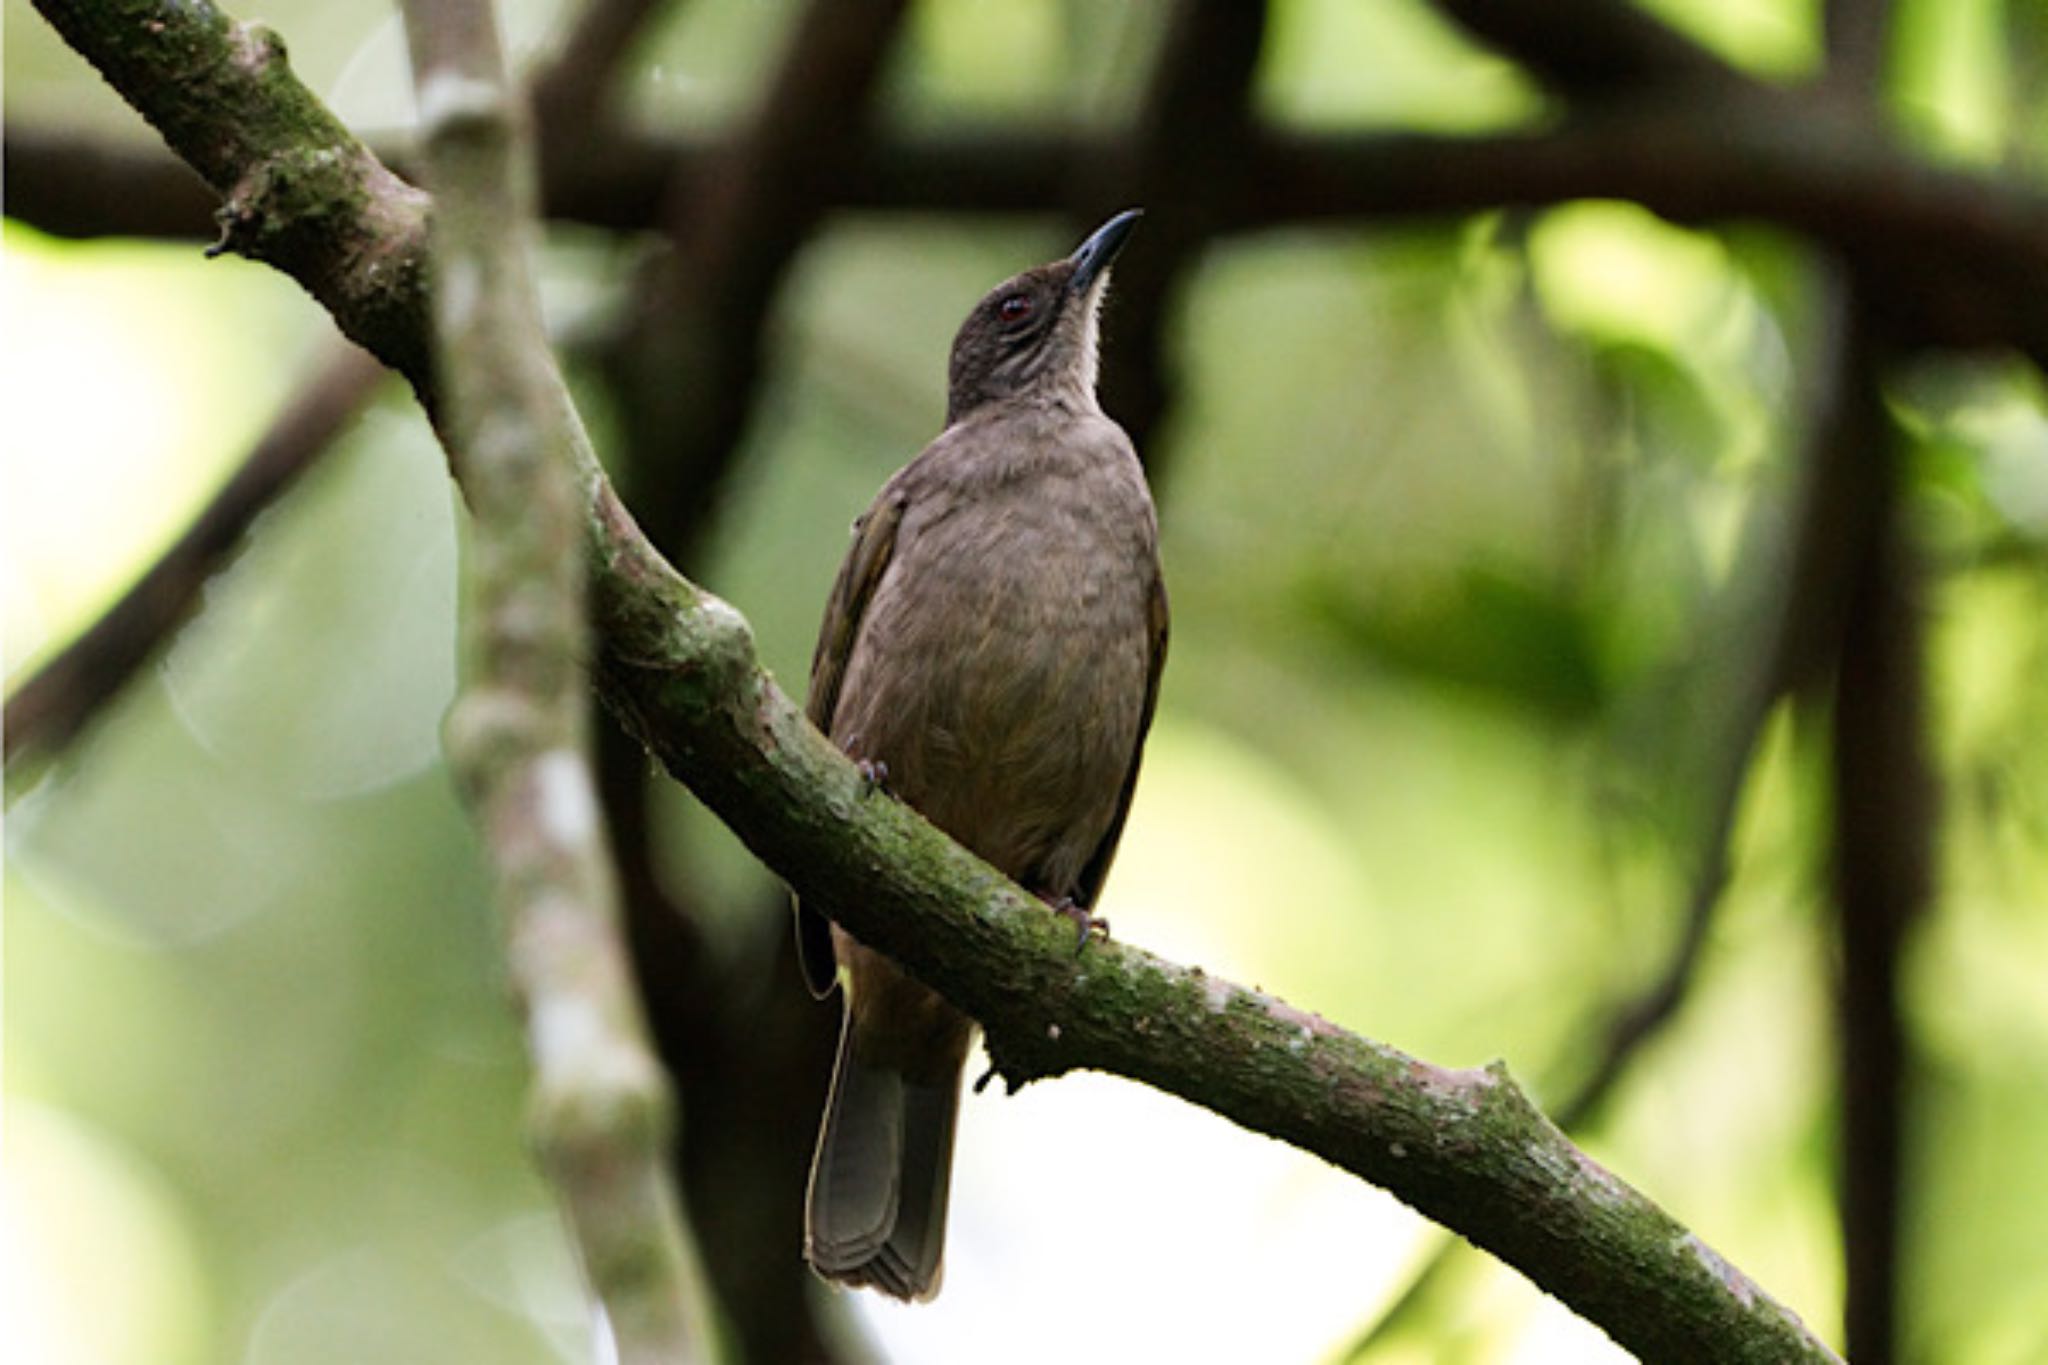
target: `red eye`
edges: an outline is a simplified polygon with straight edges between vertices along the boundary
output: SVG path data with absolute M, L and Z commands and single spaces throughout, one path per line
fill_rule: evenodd
M 1001 320 L 1007 323 L 1014 323 L 1029 317 L 1033 309 L 1033 301 L 1029 296 L 1022 294 L 1013 294 L 1002 298 L 997 307 L 998 315 Z

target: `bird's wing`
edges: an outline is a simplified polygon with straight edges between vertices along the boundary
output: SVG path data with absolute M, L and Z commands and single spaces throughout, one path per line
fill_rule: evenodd
M 1155 573 L 1148 602 L 1150 653 L 1146 691 L 1137 734 L 1114 817 L 1102 839 L 1082 871 L 1077 899 L 1084 908 L 1092 908 L 1096 903 L 1118 845 L 1132 801 L 1147 733 L 1153 720 L 1168 645 L 1169 623 L 1168 603 L 1163 580 Z
M 889 564 L 908 497 L 897 480 L 892 480 L 854 526 L 854 538 L 831 591 L 811 667 L 805 714 L 817 728 L 830 732 L 841 688 L 866 607 Z M 815 996 L 824 997 L 835 985 L 836 963 L 829 922 L 822 914 L 796 903 L 797 950 L 805 981 Z
M 806 713 L 814 725 L 829 732 L 836 711 L 840 690 L 867 604 L 889 565 L 908 496 L 893 479 L 853 526 L 853 542 L 842 563 L 832 589 L 811 664 Z

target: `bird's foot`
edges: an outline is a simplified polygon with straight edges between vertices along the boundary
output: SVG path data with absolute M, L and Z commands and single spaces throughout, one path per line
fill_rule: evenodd
M 889 772 L 886 762 L 878 759 L 856 758 L 855 763 L 861 777 L 862 787 L 861 793 L 864 798 L 872 796 L 878 791 L 886 791 Z
M 1022 1087 L 1024 1082 L 1011 1075 L 1004 1073 L 995 1061 L 991 1058 L 987 1068 L 973 1084 L 972 1089 L 975 1094 L 979 1095 L 985 1090 L 991 1081 L 1000 1077 L 1003 1081 L 1006 1095 L 1014 1096 Z
M 1063 896 L 1056 900 L 1045 898 L 1053 913 L 1073 921 L 1077 930 L 1076 956 L 1083 950 L 1091 938 L 1098 937 L 1106 942 L 1110 936 L 1110 926 L 1107 920 L 1093 915 L 1070 896 Z

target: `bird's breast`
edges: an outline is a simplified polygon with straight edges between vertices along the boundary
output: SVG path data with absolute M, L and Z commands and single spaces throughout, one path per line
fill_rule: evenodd
M 1076 877 L 1108 825 L 1137 744 L 1150 663 L 1148 604 L 1157 567 L 1149 502 L 1089 488 L 1087 481 L 1053 479 L 988 490 L 976 498 L 939 499 L 907 512 L 894 557 L 862 621 L 833 731 L 851 750 L 887 763 L 893 790 L 1011 875 L 1048 880 L 1040 889 L 1066 894 L 1059 881 Z

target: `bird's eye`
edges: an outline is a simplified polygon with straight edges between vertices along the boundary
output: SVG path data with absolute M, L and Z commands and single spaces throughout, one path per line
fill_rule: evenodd
M 1019 322 L 1030 316 L 1033 310 L 1033 300 L 1027 295 L 1019 293 L 1006 296 L 997 305 L 998 316 L 1003 322 L 1010 323 Z

